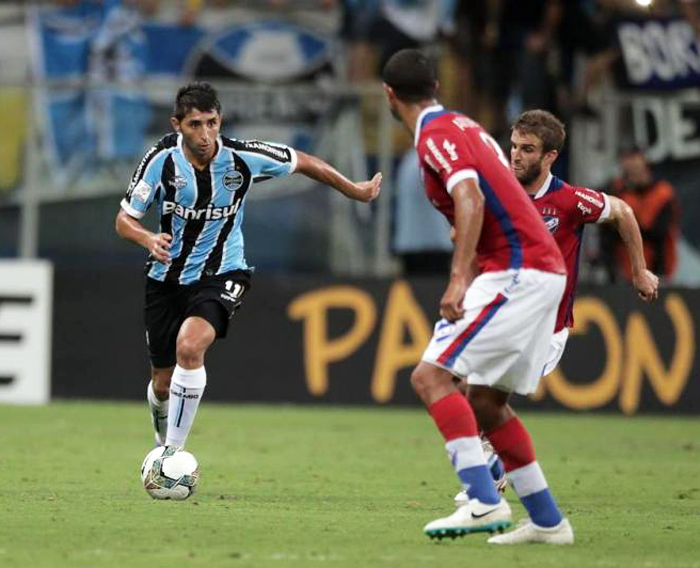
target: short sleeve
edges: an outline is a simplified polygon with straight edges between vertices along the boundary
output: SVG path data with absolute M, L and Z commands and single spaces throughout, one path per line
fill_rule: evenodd
M 255 140 L 237 141 L 235 151 L 243 157 L 251 171 L 254 183 L 276 177 L 281 177 L 295 173 L 297 162 L 297 155 L 294 149 L 286 145 Z
M 442 130 L 440 131 L 431 131 L 422 135 L 418 145 L 418 151 L 421 163 L 424 168 L 431 170 L 439 176 L 447 192 L 451 194 L 453 188 L 461 181 L 468 179 L 479 180 L 475 160 L 463 133 L 457 132 L 453 134 L 448 131 Z
M 145 155 L 134 172 L 126 194 L 121 203 L 121 207 L 131 216 L 140 219 L 146 212 L 154 200 L 160 181 L 164 162 L 167 155 L 166 145 L 161 141 L 150 149 Z
M 608 219 L 610 214 L 610 203 L 608 197 L 603 193 L 589 189 L 576 187 L 571 189 L 572 198 L 574 202 L 574 215 L 579 224 L 594 223 L 602 222 Z

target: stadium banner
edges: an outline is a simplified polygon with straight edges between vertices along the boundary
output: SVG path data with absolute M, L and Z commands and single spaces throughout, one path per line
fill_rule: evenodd
M 430 338 L 446 282 L 443 278 L 403 280 L 338 280 L 292 275 L 258 275 L 240 310 L 234 315 L 228 338 L 217 343 L 207 356 L 207 399 L 223 401 L 419 405 L 408 379 Z M 560 367 L 542 381 L 539 391 L 532 398 L 516 397 L 515 404 L 518 408 L 585 411 L 600 410 L 627 413 L 700 413 L 700 366 L 695 355 L 700 313 L 700 290 L 664 289 L 656 304 L 644 304 L 629 287 L 581 289 L 575 310 L 576 323 Z M 149 372 L 142 325 L 143 278 L 122 272 L 78 274 L 58 271 L 55 327 L 62 330 L 55 338 L 54 397 L 143 398 Z M 88 316 L 81 306 L 91 306 Z
M 332 37 L 296 23 L 267 17 L 229 25 L 183 26 L 147 18 L 134 4 L 91 2 L 65 6 L 29 4 L 27 10 L 32 73 L 39 86 L 34 97 L 45 165 L 50 174 L 52 192 L 66 193 L 91 184 L 114 184 L 108 172 L 123 168 L 127 177 L 134 162 L 168 123 L 174 94 L 179 86 L 194 79 L 233 81 L 250 85 L 285 85 L 287 90 L 268 91 L 257 96 L 242 95 L 222 100 L 225 111 L 224 134 L 239 138 L 262 137 L 283 142 L 305 151 L 312 151 L 321 134 L 318 121 L 336 111 L 333 100 L 321 87 L 338 76 L 336 42 Z M 164 100 L 159 88 L 146 89 L 143 84 L 155 79 L 172 81 L 172 93 Z M 312 95 L 289 92 L 294 85 L 318 86 L 318 92 Z
M 43 261 L 18 261 L 2 260 L 0 264 L 0 403 L 29 404 L 46 404 L 50 397 L 51 353 L 51 326 L 53 279 L 53 269 L 50 263 Z
M 682 18 L 645 18 L 643 19 L 623 19 L 617 23 L 617 37 L 623 61 L 624 73 L 617 75 L 621 87 L 633 89 L 674 91 L 683 88 L 700 86 L 700 42 L 689 22 Z
M 610 181 L 620 173 L 620 153 L 635 147 L 643 150 L 657 178 L 667 180 L 674 189 L 681 211 L 677 270 L 673 277 L 673 285 L 700 287 L 700 203 L 697 171 L 700 166 L 700 39 L 688 21 L 681 17 L 648 16 L 635 18 L 625 17 L 615 22 L 616 44 L 620 54 L 613 71 L 614 85 L 604 82 L 586 93 L 585 112 L 573 117 L 568 128 L 571 142 L 569 179 L 577 184 L 608 192 L 612 191 Z

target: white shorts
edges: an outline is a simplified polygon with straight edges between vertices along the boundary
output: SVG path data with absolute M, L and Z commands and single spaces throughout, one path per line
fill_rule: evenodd
M 561 330 L 553 334 L 550 340 L 549 356 L 542 372 L 542 377 L 549 375 L 556 367 L 563 355 L 569 335 L 569 329 L 565 327 Z
M 442 319 L 435 326 L 433 336 L 421 359 L 446 370 L 470 384 L 488 386 L 502 390 L 526 395 L 535 391 L 547 362 L 557 314 L 557 309 L 565 288 L 566 276 L 532 269 L 511 269 L 506 271 L 488 272 L 478 276 L 467 290 L 463 302 L 465 313 L 463 318 L 455 322 Z

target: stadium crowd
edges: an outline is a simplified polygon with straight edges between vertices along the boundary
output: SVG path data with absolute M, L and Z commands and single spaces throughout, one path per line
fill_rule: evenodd
M 622 73 L 622 52 L 616 37 L 616 25 L 621 19 L 647 15 L 685 17 L 700 36 L 700 3 L 696 0 L 656 0 L 650 3 L 628 0 L 357 0 L 47 0 L 42 4 L 72 10 L 100 4 L 105 12 L 116 8 L 129 13 L 132 23 L 140 18 L 173 22 L 184 27 L 237 24 L 240 10 L 300 22 L 338 38 L 339 67 L 349 83 L 378 82 L 380 70 L 391 55 L 402 48 L 424 48 L 438 60 L 442 99 L 451 107 L 477 119 L 506 148 L 512 121 L 524 110 L 535 108 L 549 110 L 565 122 L 592 112 L 587 103 L 589 91 L 602 82 L 616 80 Z M 664 276 L 671 277 L 676 263 L 675 244 L 679 226 L 679 210 L 671 184 L 663 183 L 669 203 L 662 208 L 661 221 L 644 231 L 647 247 Z M 627 175 L 629 158 L 627 151 L 620 159 L 620 177 L 602 188 L 628 201 L 643 219 L 650 215 L 657 221 L 657 212 L 648 213 L 649 193 L 659 184 L 647 162 L 647 179 L 632 190 L 622 180 Z M 395 243 L 395 251 L 403 257 L 408 271 L 441 266 L 449 252 L 448 241 L 428 245 Z M 627 273 L 612 269 L 614 254 L 602 254 L 619 248 L 619 243 L 606 246 L 608 235 L 601 235 L 600 255 L 589 260 L 602 266 L 609 281 Z M 395 235 L 402 235 L 401 222 L 412 222 L 410 216 L 402 221 L 402 195 L 410 193 L 405 182 L 398 191 Z M 567 176 L 568 154 L 565 146 L 555 168 L 560 175 Z M 405 180 L 411 167 L 408 154 L 400 171 Z M 425 267 L 415 263 L 416 254 L 427 259 Z M 132 25 L 127 34 L 139 34 L 139 25 Z

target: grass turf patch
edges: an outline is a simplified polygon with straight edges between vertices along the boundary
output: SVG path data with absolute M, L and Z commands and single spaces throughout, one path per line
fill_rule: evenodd
M 482 533 L 435 543 L 421 532 L 426 523 L 453 510 L 452 498 L 459 489 L 438 433 L 426 413 L 417 409 L 223 405 L 203 403 L 186 448 L 199 459 L 202 475 L 198 493 L 185 503 L 153 501 L 140 486 L 140 462 L 153 445 L 146 404 L 122 403 L 55 402 L 45 408 L 2 407 L 0 411 L 0 469 L 4 477 L 0 490 L 0 566 L 93 567 L 155 566 L 176 563 L 188 566 L 304 567 L 425 566 L 600 566 L 700 568 L 697 546 L 700 536 L 700 419 L 560 414 L 525 414 L 522 419 L 532 432 L 539 460 L 555 496 L 574 526 L 577 542 L 573 547 L 493 547 Z M 526 514 L 510 488 L 506 493 L 516 519 Z

